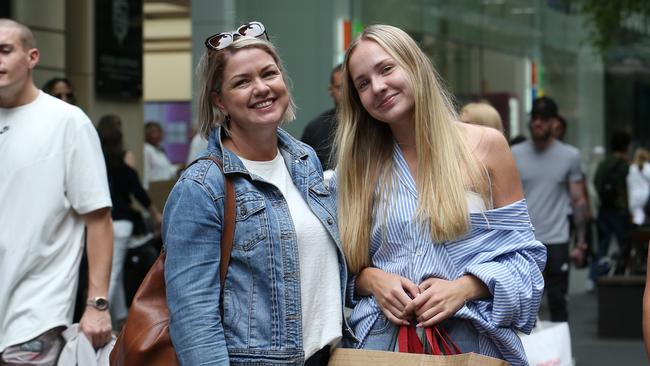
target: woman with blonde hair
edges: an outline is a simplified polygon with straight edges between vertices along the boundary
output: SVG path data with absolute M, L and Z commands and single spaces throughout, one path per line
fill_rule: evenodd
M 330 346 L 340 342 L 344 323 L 343 302 L 347 273 L 335 218 L 335 197 L 324 185 L 321 165 L 313 149 L 298 141 L 278 126 L 294 119 L 295 107 L 288 86 L 287 76 L 275 47 L 268 40 L 265 28 L 260 22 L 250 22 L 231 32 L 218 33 L 206 40 L 206 49 L 197 69 L 200 78 L 199 117 L 201 132 L 208 140 L 207 154 L 222 162 L 222 170 L 212 160 L 202 160 L 187 168 L 171 192 L 164 210 L 163 235 L 166 250 L 165 279 L 170 318 L 170 336 L 181 365 L 223 365 L 232 364 L 324 366 L 328 363 Z M 219 274 L 221 236 L 225 220 L 225 175 L 232 184 L 235 192 L 235 224 L 232 253 L 222 290 Z
M 543 289 L 542 269 L 545 261 L 545 248 L 534 237 L 515 164 L 503 135 L 495 130 L 459 122 L 448 96 L 444 91 L 428 58 L 404 31 L 386 24 L 368 27 L 351 45 L 344 60 L 344 76 L 337 134 L 337 172 L 338 210 L 341 238 L 352 275 L 348 287 L 347 299 L 354 308 L 348 321 L 357 338 L 345 340 L 348 346 L 384 350 L 394 350 L 398 326 L 407 324 L 424 327 L 436 324 L 447 330 L 462 352 L 475 352 L 504 359 L 516 366 L 526 364 L 525 353 L 516 331 L 529 333 L 534 325 Z
M 626 178 L 628 194 L 628 204 L 633 223 L 637 225 L 642 225 L 646 223 L 646 215 L 645 208 L 650 196 L 650 152 L 643 148 L 637 148 L 633 157 L 633 162 L 629 168 L 628 174 Z
M 501 117 L 496 109 L 488 103 L 482 102 L 476 103 L 468 103 L 460 110 L 460 119 L 462 122 L 480 125 L 493 128 L 503 133 L 503 125 Z

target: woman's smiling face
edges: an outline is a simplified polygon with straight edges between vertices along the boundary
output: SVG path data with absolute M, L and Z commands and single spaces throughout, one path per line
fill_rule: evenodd
M 235 52 L 229 57 L 224 72 L 220 93 L 213 92 L 212 96 L 213 102 L 223 113 L 230 118 L 230 128 L 255 129 L 268 127 L 277 128 L 289 104 L 289 94 L 281 72 L 276 62 L 270 54 L 261 49 L 255 48 L 245 48 Z
M 371 116 L 380 121 L 390 124 L 397 124 L 406 126 L 413 121 L 415 103 L 412 88 L 403 69 L 398 64 L 379 44 L 370 40 L 362 40 L 354 49 L 349 57 L 348 66 L 350 78 L 363 106 Z

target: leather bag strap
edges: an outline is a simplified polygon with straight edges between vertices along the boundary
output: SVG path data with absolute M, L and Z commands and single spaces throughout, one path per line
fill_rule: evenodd
M 223 291 L 225 280 L 228 270 L 233 244 L 235 224 L 235 191 L 231 180 L 227 177 L 223 171 L 223 164 L 220 160 L 212 156 L 207 156 L 195 160 L 195 162 L 199 160 L 211 160 L 218 166 L 224 175 L 225 189 L 224 222 L 221 238 L 221 248 L 220 275 L 221 291 L 223 294 Z

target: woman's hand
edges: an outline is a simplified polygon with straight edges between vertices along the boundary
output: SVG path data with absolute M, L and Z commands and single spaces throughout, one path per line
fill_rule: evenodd
M 420 294 L 408 305 L 405 311 L 410 313 L 414 313 L 418 322 L 417 326 L 427 327 L 438 323 L 452 316 L 464 305 L 466 297 L 464 289 L 455 281 L 451 281 L 438 278 L 429 278 L 419 285 Z
M 466 275 L 454 281 L 437 278 L 428 278 L 419 285 L 420 294 L 415 298 L 404 311 L 415 313 L 418 322 L 417 326 L 427 327 L 438 323 L 453 316 L 468 301 L 489 296 L 489 291 L 485 285 L 477 278 L 471 275 Z
M 399 325 L 409 325 L 408 319 L 413 315 L 404 311 L 407 307 L 418 294 L 418 286 L 408 279 L 404 277 L 394 274 L 385 272 L 379 269 L 370 267 L 365 269 L 358 275 L 356 284 L 357 292 L 362 295 L 373 295 L 386 318 L 393 323 Z

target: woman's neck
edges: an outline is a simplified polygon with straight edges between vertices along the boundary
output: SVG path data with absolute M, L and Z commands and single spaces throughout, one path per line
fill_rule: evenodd
M 229 136 L 223 139 L 223 144 L 237 155 L 245 159 L 253 161 L 269 161 L 276 157 L 278 146 L 277 129 L 262 129 L 251 133 L 245 130 L 231 129 Z

